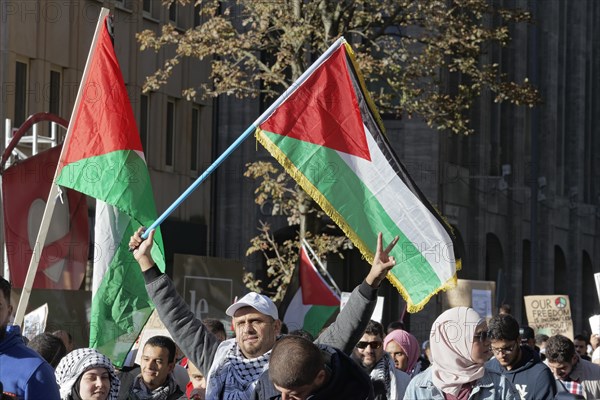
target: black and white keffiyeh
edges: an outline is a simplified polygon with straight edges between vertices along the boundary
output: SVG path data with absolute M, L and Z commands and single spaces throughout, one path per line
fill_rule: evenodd
M 383 383 L 386 391 L 386 398 L 389 399 L 391 398 L 391 387 L 390 364 L 389 355 L 385 352 L 383 356 L 375 366 L 370 373 L 370 377 L 375 387 L 381 387 L 375 383 Z
M 74 350 L 65 356 L 59 363 L 55 371 L 56 379 L 60 392 L 61 400 L 67 400 L 72 398 L 76 383 L 81 375 L 89 369 L 102 367 L 108 370 L 110 377 L 110 390 L 107 400 L 117 400 L 118 393 L 120 385 L 120 381 L 115 372 L 115 370 L 109 358 L 94 349 L 88 348 L 83 348 Z
M 207 393 L 211 393 L 224 400 L 250 400 L 257 381 L 262 373 L 267 370 L 271 351 L 268 352 L 256 358 L 249 359 L 244 357 L 237 343 L 235 343 L 225 356 L 223 365 L 217 373 L 209 379 L 209 388 L 207 388 Z

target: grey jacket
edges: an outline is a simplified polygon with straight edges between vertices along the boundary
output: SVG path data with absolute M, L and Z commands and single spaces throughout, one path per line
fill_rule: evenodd
M 210 379 L 209 372 L 213 363 L 220 363 L 221 360 L 215 358 L 219 342 L 192 313 L 189 307 L 177 292 L 171 279 L 155 266 L 144 272 L 144 278 L 146 282 L 146 288 L 156 307 L 160 318 L 177 344 L 185 355 Z M 370 319 L 376 304 L 377 294 L 377 289 L 371 287 L 363 281 L 352 293 L 347 304 L 340 313 L 336 319 L 317 339 L 314 343 L 323 344 L 337 348 L 349 355 L 361 337 Z M 232 345 L 231 339 L 222 343 L 223 347 Z M 224 356 L 225 351 L 219 351 L 220 357 Z
M 579 381 L 582 385 L 584 389 L 584 397 L 587 399 L 600 399 L 600 365 L 592 363 L 592 362 L 579 358 L 577 363 L 573 368 L 570 374 L 570 378 Z M 556 383 L 557 387 L 557 392 L 561 392 L 565 391 L 563 386 L 557 379 Z

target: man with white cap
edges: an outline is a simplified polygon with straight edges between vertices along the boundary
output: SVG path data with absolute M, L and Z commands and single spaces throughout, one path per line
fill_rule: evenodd
M 133 253 L 143 272 L 147 290 L 157 308 L 159 316 L 184 354 L 207 376 L 206 400 L 223 399 L 230 400 L 251 399 L 257 381 L 263 372 L 267 370 L 271 350 L 280 334 L 281 322 L 275 305 L 268 297 L 254 293 L 247 294 L 227 309 L 226 314 L 232 317 L 236 337 L 220 343 L 193 314 L 189 307 L 176 291 L 172 281 L 155 266 L 150 254 L 154 232 L 151 231 L 147 240 L 142 240 L 141 235 L 145 230 L 142 226 L 130 239 L 129 247 L 135 249 Z M 393 257 L 387 256 L 398 240 L 397 236 L 384 250 L 381 233 L 378 238 L 378 246 L 371 269 L 365 279 L 353 292 L 347 304 L 334 323 L 330 326 L 317 338 L 316 343 L 323 344 L 338 348 L 347 354 L 351 353 L 370 319 L 376 303 L 378 287 L 395 263 Z

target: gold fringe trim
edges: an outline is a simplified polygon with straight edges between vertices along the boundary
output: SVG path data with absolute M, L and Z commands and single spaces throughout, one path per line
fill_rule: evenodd
M 355 72 L 364 97 L 371 112 L 372 113 L 379 128 L 382 133 L 385 134 L 385 129 L 382 118 L 378 112 L 374 102 L 371 97 L 367 89 L 366 84 L 355 57 L 355 54 L 351 46 L 346 41 L 344 43 L 348 56 L 354 67 L 354 72 Z
M 286 171 L 319 205 L 328 216 L 336 223 L 359 250 L 368 263 L 373 263 L 374 254 L 368 248 L 361 238 L 357 235 L 346 221 L 329 202 L 325 197 L 288 158 L 275 143 L 272 142 L 265 134 L 261 128 L 257 128 L 255 132 L 255 137 L 283 167 Z M 456 272 L 451 279 L 450 279 L 420 302 L 415 305 L 404 287 L 400 282 L 392 273 L 388 273 L 387 278 L 400 293 L 407 303 L 407 311 L 412 313 L 421 311 L 431 298 L 439 292 L 448 290 L 456 287 L 457 281 Z M 457 270 L 459 262 L 457 260 Z

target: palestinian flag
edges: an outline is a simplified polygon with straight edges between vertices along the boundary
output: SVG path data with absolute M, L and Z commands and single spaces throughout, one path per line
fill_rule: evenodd
M 299 184 L 343 230 L 370 263 L 373 259 L 379 231 L 383 232 L 384 243 L 388 243 L 397 235 L 401 238 L 391 254 L 396 260 L 396 265 L 388 275 L 389 279 L 403 295 L 411 312 L 419 311 L 436 292 L 456 285 L 456 266 L 450 229 L 416 186 L 392 149 L 383 133 L 383 125 L 366 90 L 349 45 L 340 40 L 312 68 L 312 72 L 304 75 L 282 98 L 274 110 L 256 123 L 256 137 Z
M 340 305 L 340 298 L 331 288 L 324 279 L 310 259 L 304 246 L 300 248 L 299 264 L 295 269 L 289 286 L 279 308 L 279 315 L 283 316 L 282 320 L 287 326 L 289 331 L 302 329 L 310 333 L 316 338 L 323 327 L 337 315 Z
M 108 16 L 101 18 L 100 29 L 89 56 L 79 101 L 74 109 L 67 134 L 56 183 L 73 189 L 97 199 L 95 232 L 94 277 L 90 329 L 90 345 L 109 357 L 116 366 L 122 366 L 125 357 L 135 341 L 153 309 L 153 305 L 147 294 L 139 267 L 128 250 L 128 239 L 140 225 L 149 226 L 156 218 L 156 210 L 148 171 L 134 117 L 108 28 L 110 21 Z M 164 258 L 161 234 L 157 230 L 152 255 L 160 269 L 164 272 Z

